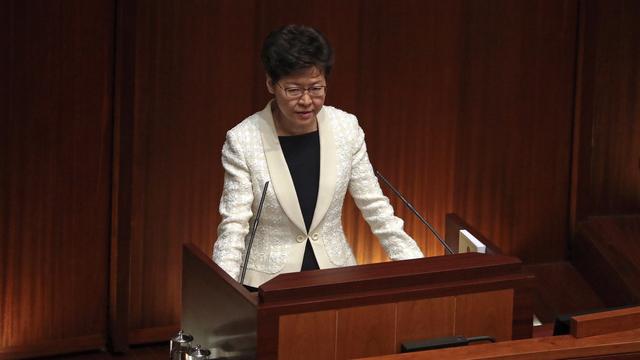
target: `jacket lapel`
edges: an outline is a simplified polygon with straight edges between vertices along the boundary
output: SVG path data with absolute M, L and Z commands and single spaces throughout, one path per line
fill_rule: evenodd
M 280 146 L 271 111 L 271 102 L 269 102 L 265 108 L 260 112 L 260 129 L 265 156 L 271 180 L 271 184 L 278 200 L 285 213 L 289 218 L 303 233 L 307 233 L 294 185 L 287 164 Z
M 336 169 L 337 164 L 336 147 L 332 128 L 326 112 L 323 107 L 317 116 L 320 141 L 320 174 L 318 196 L 312 222 L 310 229 L 312 233 L 320 222 L 326 213 L 329 207 L 334 194 L 337 176 Z

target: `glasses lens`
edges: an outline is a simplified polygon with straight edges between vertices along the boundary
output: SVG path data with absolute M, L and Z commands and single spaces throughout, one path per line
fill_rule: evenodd
M 286 88 L 285 91 L 287 96 L 293 98 L 302 96 L 303 92 L 303 90 L 299 88 Z
M 320 97 L 325 95 L 326 86 L 315 86 L 310 88 L 304 89 L 306 88 L 294 88 L 296 87 L 288 88 L 283 88 L 285 95 L 289 98 L 298 98 L 302 97 L 306 90 L 311 97 Z
M 316 97 L 325 95 L 324 94 L 324 91 L 325 87 L 321 86 L 317 86 L 319 87 L 313 87 L 309 89 L 309 94 L 312 96 L 316 96 Z

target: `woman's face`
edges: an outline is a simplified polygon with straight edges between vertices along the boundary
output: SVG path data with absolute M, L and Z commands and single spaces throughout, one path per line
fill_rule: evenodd
M 294 135 L 308 133 L 317 130 L 316 116 L 321 109 L 324 103 L 326 95 L 326 80 L 324 74 L 316 67 L 310 67 L 294 74 L 280 78 L 277 83 L 273 83 L 269 77 L 267 77 L 267 87 L 270 93 L 274 95 L 275 101 L 277 106 L 274 110 L 274 118 L 279 135 Z M 301 95 L 294 94 L 301 91 Z

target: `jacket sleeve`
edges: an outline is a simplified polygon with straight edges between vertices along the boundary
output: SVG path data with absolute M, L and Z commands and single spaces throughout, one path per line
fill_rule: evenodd
M 214 245 L 213 260 L 233 278 L 238 280 L 239 273 L 245 248 L 245 238 L 249 231 L 249 221 L 252 216 L 252 203 L 254 198 L 249 170 L 245 161 L 239 142 L 228 131 L 222 151 L 222 164 L 225 172 L 224 177 L 224 185 L 219 207 L 221 222 L 218 227 L 218 237 Z
M 394 215 L 394 211 L 387 197 L 383 194 L 368 157 L 363 131 L 355 119 L 356 134 L 354 144 L 355 148 L 352 158 L 351 178 L 349 184 L 349 191 L 372 231 L 378 238 L 391 260 L 401 260 L 424 257 L 421 251 L 413 239 L 403 231 L 404 222 Z

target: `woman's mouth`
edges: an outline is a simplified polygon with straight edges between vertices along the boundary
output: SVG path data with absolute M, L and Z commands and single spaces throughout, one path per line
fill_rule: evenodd
M 296 112 L 296 113 L 298 116 L 299 117 L 306 120 L 312 118 L 314 115 L 313 111 L 305 111 L 303 112 Z

